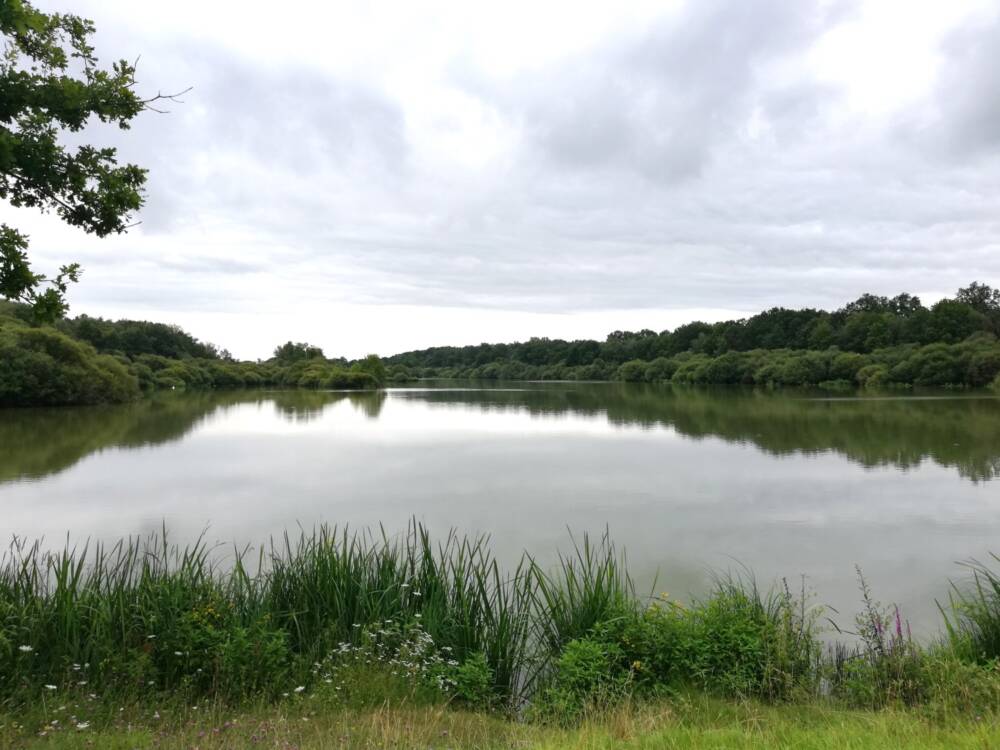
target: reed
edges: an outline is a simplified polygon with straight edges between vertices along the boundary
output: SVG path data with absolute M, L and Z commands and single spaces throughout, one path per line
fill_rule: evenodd
M 947 608 L 939 605 L 945 622 L 947 634 L 952 647 L 966 658 L 982 663 L 1000 660 L 1000 575 L 987 564 L 974 560 L 964 564 L 971 574 L 971 580 L 964 584 L 954 583 Z M 993 562 L 1000 562 L 996 555 L 991 555 Z
M 364 633 L 383 623 L 418 622 L 438 647 L 460 662 L 477 653 L 485 656 L 498 698 L 513 703 L 525 688 L 525 664 L 539 658 L 533 643 L 538 572 L 527 556 L 509 573 L 494 559 L 486 537 L 465 537 L 452 532 L 436 545 L 425 527 L 414 523 L 400 536 L 325 527 L 273 540 L 251 560 L 249 549 L 234 550 L 229 561 L 201 538 L 185 549 L 171 546 L 165 529 L 152 538 L 127 538 L 112 546 L 67 547 L 58 553 L 45 552 L 40 544 L 14 540 L 0 563 L 0 693 L 10 694 L 48 684 L 80 684 L 102 689 L 127 685 L 165 690 L 186 689 L 209 694 L 232 690 L 232 685 L 279 690 L 343 643 L 356 644 Z
M 638 597 L 625 560 L 607 536 L 574 540 L 571 552 L 547 567 L 525 553 L 511 568 L 498 564 L 488 538 L 450 532 L 436 541 L 422 524 L 411 522 L 403 533 L 324 527 L 283 535 L 256 549 L 212 546 L 202 537 L 184 548 L 173 545 L 165 528 L 150 538 L 129 537 L 114 544 L 70 545 L 53 554 L 38 543 L 15 539 L 0 560 L 0 708 L 30 705 L 49 695 L 70 693 L 137 698 L 154 693 L 215 700 L 277 699 L 291 691 L 308 691 L 349 672 L 389 684 L 403 673 L 421 681 L 422 692 L 517 714 L 528 704 L 582 715 L 593 697 L 689 689 L 775 701 L 824 696 L 867 705 L 968 698 L 952 687 L 975 684 L 984 705 L 996 699 L 994 664 L 1000 655 L 1000 576 L 984 565 L 973 564 L 973 586 L 956 586 L 945 615 L 948 642 L 921 648 L 864 592 L 866 649 L 832 649 L 824 659 L 816 624 L 819 613 L 785 586 L 765 591 L 748 575 L 720 577 L 710 595 L 687 604 Z

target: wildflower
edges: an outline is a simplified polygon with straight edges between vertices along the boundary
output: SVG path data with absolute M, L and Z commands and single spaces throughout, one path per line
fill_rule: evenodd
M 50 684 L 45 684 L 44 687 L 49 690 L 56 690 L 58 686 Z
M 305 686 L 299 686 L 294 689 L 295 694 L 296 693 L 300 693 L 304 691 L 305 690 Z
M 176 656 L 183 656 L 183 652 L 179 651 L 175 651 L 174 654 Z
M 19 647 L 19 651 L 25 653 L 30 653 L 34 651 L 33 647 L 29 645 L 20 645 Z
M 81 731 L 86 729 L 90 726 L 90 722 L 81 722 L 77 723 L 76 728 Z

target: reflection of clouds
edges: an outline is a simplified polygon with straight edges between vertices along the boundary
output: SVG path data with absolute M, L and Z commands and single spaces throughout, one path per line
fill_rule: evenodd
M 413 516 L 441 534 L 450 528 L 490 533 L 501 561 L 513 561 L 525 548 L 546 563 L 570 547 L 567 532 L 600 534 L 607 526 L 627 557 L 641 590 L 657 584 L 677 596 L 705 590 L 713 570 L 749 566 L 763 583 L 804 573 L 821 601 L 839 609 L 838 623 L 848 626 L 858 603 L 853 564 L 860 564 L 883 601 L 897 601 L 920 633 L 932 633 L 939 621 L 933 600 L 947 595 L 947 578 L 963 576 L 953 561 L 986 555 L 1000 534 L 993 484 L 966 482 L 936 460 L 911 457 L 937 440 L 963 443 L 962 451 L 996 450 L 997 401 L 986 399 L 811 401 L 783 397 L 620 386 L 527 384 L 496 390 L 406 388 L 378 394 L 297 391 L 187 394 L 159 405 L 161 420 L 146 418 L 105 433 L 94 423 L 75 425 L 81 434 L 129 436 L 142 450 L 96 450 L 38 481 L 0 484 L 4 515 L 0 532 L 46 538 L 57 547 L 65 537 L 105 539 L 158 531 L 165 521 L 174 542 L 189 542 L 208 527 L 208 541 L 260 544 L 288 530 L 325 523 L 402 530 Z M 889 460 L 865 466 L 850 453 L 865 455 L 871 446 L 906 459 L 903 470 Z M 0 423 L 0 449 L 14 444 L 5 422 Z M 42 436 L 45 445 L 68 426 L 52 424 Z M 49 415 L 84 414 L 88 410 L 50 410 Z M 925 429 L 925 416 L 945 432 Z M 111 423 L 115 409 L 101 411 Z
M 724 389 L 706 390 L 660 386 L 561 384 L 556 386 L 539 384 L 520 391 L 502 388 L 409 390 L 396 392 L 395 397 L 424 402 L 434 409 L 447 412 L 462 409 L 500 415 L 528 414 L 547 424 L 536 429 L 558 429 L 559 419 L 588 419 L 591 431 L 607 431 L 607 427 L 667 429 L 690 441 L 718 437 L 735 444 L 753 446 L 777 457 L 812 456 L 833 452 L 869 468 L 913 469 L 928 461 L 957 469 L 959 475 L 978 483 L 1000 476 L 1000 399 L 988 396 L 940 396 L 840 398 L 773 395 L 758 391 Z M 514 424 L 515 416 L 508 420 L 492 418 L 491 425 Z M 447 415 L 436 420 L 438 425 L 448 423 Z
M 4 485 L 5 527 L 33 537 L 44 535 L 57 543 L 69 528 L 75 539 L 154 531 L 165 521 L 176 542 L 191 540 L 207 526 L 209 540 L 260 544 L 280 532 L 321 523 L 384 526 L 389 533 L 401 530 L 413 515 L 441 533 L 450 528 L 490 533 L 501 560 L 512 560 L 525 548 L 547 562 L 568 545 L 567 530 L 599 534 L 607 526 L 627 555 L 641 586 L 649 586 L 658 569 L 660 587 L 680 596 L 707 586 L 710 570 L 746 563 L 763 582 L 805 572 L 821 597 L 845 613 L 853 612 L 857 599 L 852 564 L 861 563 L 881 598 L 901 600 L 905 614 L 926 629 L 937 621 L 932 598 L 946 594 L 946 577 L 959 574 L 952 561 L 987 552 L 1000 530 L 990 488 L 958 480 L 953 471 L 928 463 L 905 473 L 890 469 L 871 472 L 833 453 L 777 458 L 716 437 L 688 440 L 668 431 L 613 427 L 587 416 L 537 417 L 524 410 L 489 414 L 465 407 L 446 410 L 390 392 L 377 423 L 344 399 L 332 404 L 312 423 L 290 423 L 267 402 L 237 404 L 222 418 L 154 450 L 103 452 L 39 484 Z M 257 429 L 241 431 L 223 428 L 227 422 L 257 423 Z M 487 424 L 498 418 L 508 426 L 496 431 Z
M 298 429 L 321 418 L 326 410 L 339 402 L 347 400 L 373 420 L 378 417 L 385 394 L 371 393 L 296 390 L 267 392 L 245 391 L 201 392 L 162 394 L 130 404 L 118 406 L 5 410 L 0 425 L 0 483 L 37 478 L 64 471 L 91 454 L 110 449 L 135 450 L 181 440 L 196 430 L 217 434 L 245 435 L 263 424 L 259 414 L 265 405 L 272 405 L 276 412 Z M 270 434 L 275 434 L 275 424 L 266 425 Z

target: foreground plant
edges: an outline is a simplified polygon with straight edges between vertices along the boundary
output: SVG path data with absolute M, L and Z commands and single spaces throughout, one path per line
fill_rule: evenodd
M 167 695 L 191 704 L 207 700 L 237 705 L 248 700 L 275 701 L 325 694 L 377 706 L 390 696 L 419 704 L 448 703 L 566 724 L 623 702 L 653 700 L 686 691 L 776 702 L 826 700 L 872 708 L 898 704 L 943 707 L 971 705 L 990 711 L 1000 703 L 1000 682 L 991 648 L 1000 585 L 980 569 L 976 587 L 957 589 L 948 623 L 952 641 L 921 646 L 912 639 L 899 612 L 876 603 L 864 578 L 856 646 L 835 648 L 824 657 L 817 620 L 821 610 L 810 605 L 805 585 L 797 596 L 786 585 L 764 592 L 749 575 L 721 577 L 709 595 L 684 605 L 664 595 L 647 602 L 636 595 L 624 561 L 606 535 L 593 543 L 587 536 L 551 569 L 526 556 L 508 572 L 492 556 L 487 538 L 449 534 L 436 544 L 425 527 L 414 523 L 400 536 L 324 528 L 277 540 L 256 552 L 209 547 L 203 540 L 183 549 L 172 548 L 165 535 L 51 552 L 16 539 L 0 563 L 0 711 L 73 701 L 129 701 Z

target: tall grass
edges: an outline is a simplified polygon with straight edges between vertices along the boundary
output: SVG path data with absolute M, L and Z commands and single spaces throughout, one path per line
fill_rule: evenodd
M 515 706 L 530 687 L 529 672 L 548 661 L 551 649 L 539 626 L 540 590 L 563 601 L 544 629 L 561 619 L 585 628 L 601 611 L 580 612 L 602 597 L 601 588 L 621 585 L 617 578 L 603 578 L 588 540 L 579 566 L 568 566 L 551 575 L 526 555 L 511 571 L 504 570 L 493 556 L 486 537 L 467 537 L 451 532 L 435 545 L 426 527 L 413 523 L 399 536 L 326 527 L 273 540 L 251 560 L 247 549 L 235 550 L 228 561 L 202 539 L 185 548 L 170 546 L 166 530 L 150 538 L 127 538 L 112 546 L 72 547 L 50 554 L 39 544 L 15 540 L 0 561 L 0 694 L 8 696 L 46 684 L 78 684 L 99 688 L 187 689 L 210 694 L 286 689 L 289 682 L 302 680 L 313 664 L 344 643 L 357 643 L 364 632 L 387 622 L 415 622 L 459 662 L 477 654 L 486 658 L 498 698 Z
M 1000 660 L 1000 575 L 986 564 L 974 560 L 964 564 L 971 573 L 971 581 L 967 585 L 953 584 L 948 608 L 940 607 L 945 620 L 948 637 L 955 650 L 967 658 L 982 663 Z M 995 562 L 1000 562 L 1000 557 L 990 555 Z
M 587 534 L 579 544 L 574 540 L 572 555 L 559 555 L 557 565 L 549 571 L 532 560 L 530 566 L 534 585 L 530 588 L 535 611 L 538 615 L 534 624 L 535 635 L 548 653 L 559 653 L 569 641 L 589 635 L 594 627 L 611 619 L 626 617 L 634 613 L 638 605 L 634 584 L 627 571 L 624 557 L 619 557 L 607 531 L 595 545 Z
M 111 545 L 70 545 L 52 554 L 38 544 L 15 539 L 0 560 L 0 708 L 68 689 L 134 696 L 161 691 L 225 699 L 275 696 L 320 680 L 341 653 L 366 654 L 373 637 L 382 644 L 402 633 L 434 658 L 431 672 L 446 664 L 453 671 L 436 679 L 457 686 L 465 674 L 468 684 L 451 695 L 482 696 L 482 704 L 517 710 L 528 701 L 580 711 L 593 696 L 691 687 L 719 693 L 776 700 L 832 693 L 872 706 L 945 694 L 926 680 L 949 681 L 948 674 L 992 684 L 995 671 L 980 676 L 939 661 L 945 645 L 924 650 L 904 635 L 900 618 L 875 603 L 862 579 L 864 613 L 859 620 L 860 648 L 834 650 L 822 660 L 815 610 L 786 586 L 762 591 L 751 575 L 720 577 L 709 596 L 685 606 L 664 599 L 646 602 L 637 595 L 624 558 L 606 535 L 574 541 L 572 552 L 547 567 L 526 554 L 510 568 L 498 564 L 487 537 L 449 533 L 437 541 L 415 521 L 401 534 L 322 527 L 274 539 L 261 548 L 224 550 L 200 538 L 186 548 L 171 545 L 166 529 L 149 538 L 128 538 Z M 967 664 L 994 662 L 1000 657 L 1000 575 L 976 563 L 972 586 L 956 587 L 946 616 L 949 655 Z

